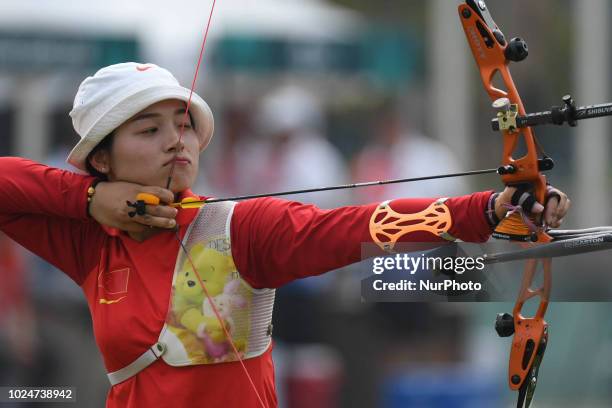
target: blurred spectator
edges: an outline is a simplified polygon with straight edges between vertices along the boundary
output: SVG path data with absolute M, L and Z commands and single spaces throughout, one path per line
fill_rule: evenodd
M 443 144 L 416 131 L 410 129 L 404 124 L 400 114 L 392 108 L 382 112 L 375 121 L 374 130 L 374 137 L 353 161 L 352 166 L 353 179 L 355 182 L 373 180 L 384 180 L 398 178 L 418 177 L 462 171 L 466 169 L 449 148 Z M 464 178 L 453 178 L 409 183 L 393 184 L 365 189 L 354 190 L 355 196 L 358 202 L 368 202 L 381 201 L 401 197 L 428 197 L 453 196 L 465 194 L 469 191 L 469 187 Z
M 255 132 L 259 136 L 258 143 L 251 146 L 244 158 L 248 171 L 244 174 L 246 191 L 252 193 L 316 187 L 345 183 L 347 179 L 346 166 L 339 152 L 324 136 L 325 120 L 321 105 L 315 96 L 306 90 L 296 86 L 284 86 L 265 96 L 256 112 L 255 123 Z M 288 198 L 304 202 L 314 203 L 325 209 L 346 203 L 346 196 L 341 190 L 327 194 L 317 193 L 293 196 Z
M 205 153 L 200 161 L 201 169 L 197 182 L 196 192 L 210 196 L 223 197 L 245 194 L 248 188 L 244 175 L 249 172 L 247 156 L 252 147 L 257 143 L 252 137 L 250 111 L 247 106 L 233 105 L 226 106 L 221 114 L 216 116 L 215 132 L 221 133 L 221 137 L 211 146 L 211 151 Z
M 260 104 L 252 108 L 234 105 L 225 109 L 218 127 L 222 135 L 220 149 L 205 156 L 199 186 L 205 193 L 220 196 L 254 194 L 326 186 L 345 183 L 347 179 L 346 164 L 338 151 L 324 136 L 325 120 L 321 104 L 314 95 L 301 87 L 290 85 L 272 91 L 262 99 Z M 341 190 L 332 192 L 295 195 L 286 197 L 293 200 L 312 203 L 324 208 L 346 205 L 349 195 Z

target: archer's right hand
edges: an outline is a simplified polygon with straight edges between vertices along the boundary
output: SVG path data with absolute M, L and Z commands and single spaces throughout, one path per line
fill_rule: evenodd
M 125 204 L 134 200 L 139 193 L 148 193 L 159 197 L 161 202 L 170 203 L 174 200 L 174 194 L 169 190 L 154 186 L 143 186 L 136 184 L 124 182 L 101 182 L 97 184 L 89 208 L 89 213 L 99 224 L 129 232 L 141 232 L 152 227 L 170 229 L 176 226 L 175 218 L 178 210 L 169 206 L 161 205 L 154 206 L 146 205 L 146 215 L 136 215 L 131 217 L 127 214 L 133 210 Z

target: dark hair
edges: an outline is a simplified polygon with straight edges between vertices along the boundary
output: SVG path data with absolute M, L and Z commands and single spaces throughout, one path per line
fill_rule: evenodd
M 99 143 L 94 148 L 88 155 L 85 161 L 86 171 L 91 175 L 103 181 L 108 181 L 108 176 L 100 172 L 92 166 L 90 161 L 93 156 L 99 151 L 104 150 L 110 151 L 112 147 L 113 142 L 114 138 L 114 132 L 112 132 L 108 135 Z

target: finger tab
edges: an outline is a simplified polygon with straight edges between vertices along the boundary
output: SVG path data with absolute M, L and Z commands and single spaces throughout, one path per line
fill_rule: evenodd
M 146 204 L 151 205 L 160 205 L 160 198 L 152 194 L 146 193 L 139 193 L 137 196 L 137 201 L 144 201 Z

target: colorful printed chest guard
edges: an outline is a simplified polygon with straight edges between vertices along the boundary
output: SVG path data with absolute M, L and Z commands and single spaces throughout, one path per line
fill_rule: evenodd
M 186 255 L 181 250 L 175 269 L 169 308 L 164 327 L 158 339 L 165 349 L 161 357 L 168 365 L 179 366 L 237 361 L 236 356 L 219 320 L 215 314 L 211 302 L 213 302 L 242 359 L 252 358 L 263 354 L 270 345 L 272 327 L 271 323 L 275 289 L 254 289 L 242 279 L 233 262 L 229 232 L 230 220 L 235 203 L 225 202 L 205 205 L 186 233 L 185 246 L 202 281 L 206 287 L 210 298 L 205 293 Z

